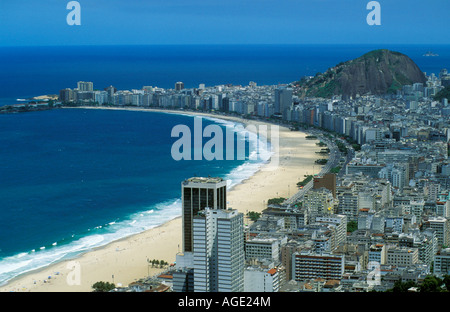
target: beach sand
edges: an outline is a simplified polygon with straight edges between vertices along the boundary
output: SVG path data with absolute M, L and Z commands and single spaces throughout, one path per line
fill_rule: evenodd
M 142 278 L 160 273 L 163 269 L 156 269 L 148 265 L 147 260 L 157 259 L 173 263 L 181 246 L 182 233 L 181 216 L 160 226 L 132 236 L 113 242 L 106 246 L 88 252 L 75 259 L 64 261 L 36 271 L 19 276 L 0 288 L 0 292 L 90 292 L 94 283 L 100 281 L 113 282 L 118 286 L 126 286 L 131 283 Z M 279 140 L 277 153 L 279 160 L 276 170 L 266 170 L 270 164 L 264 167 L 242 183 L 232 188 L 227 194 L 228 206 L 241 212 L 246 213 L 252 211 L 260 212 L 266 207 L 268 199 L 278 197 L 290 197 L 298 190 L 296 183 L 304 179 L 304 175 L 317 173 L 321 171 L 321 166 L 313 164 L 315 160 L 322 157 L 315 153 L 321 149 L 316 145 L 317 141 L 305 139 L 306 134 L 298 131 L 291 131 L 287 128 L 279 126 Z M 245 120 L 233 117 L 210 115 L 205 116 L 236 121 L 246 124 L 259 125 L 263 122 Z

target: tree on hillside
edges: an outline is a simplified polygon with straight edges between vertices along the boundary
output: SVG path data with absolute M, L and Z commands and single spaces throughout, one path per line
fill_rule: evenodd
M 430 276 L 425 277 L 425 278 L 421 286 L 420 287 L 420 292 L 441 292 L 442 290 L 441 285 L 443 284 L 443 280 L 435 276 L 430 275 Z

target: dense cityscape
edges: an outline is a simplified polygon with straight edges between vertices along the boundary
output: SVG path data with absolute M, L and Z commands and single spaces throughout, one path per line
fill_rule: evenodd
M 296 83 L 260 87 L 253 81 L 247 86 L 223 85 L 210 87 L 200 84 L 198 88 L 185 88 L 183 82 L 177 82 L 172 90 L 148 86 L 138 90 L 118 90 L 112 86 L 96 91 L 92 82 L 78 82 L 77 88 L 61 90 L 58 97 L 45 102 L 21 104 L 4 108 L 4 112 L 53 108 L 63 106 L 100 106 L 158 108 L 207 112 L 220 115 L 229 114 L 288 126 L 293 131 L 305 131 L 308 139 L 315 140 L 329 157 L 319 174 L 308 176 L 298 184 L 298 192 L 289 198 L 267 198 L 267 208 L 261 213 L 249 213 L 245 216 L 227 207 L 223 198 L 223 181 L 219 178 L 193 178 L 183 182 L 183 236 L 185 240 L 182 253 L 178 254 L 176 264 L 159 277 L 159 282 L 174 292 L 206 291 L 291 292 L 356 292 L 379 291 L 421 291 L 437 280 L 445 290 L 450 266 L 450 164 L 448 160 L 450 131 L 450 108 L 447 97 L 437 101 L 433 96 L 450 84 L 450 76 L 444 68 L 438 76 L 430 74 L 426 84 L 405 85 L 394 94 L 382 96 L 335 96 L 331 99 L 298 97 Z M 205 245 L 195 251 L 191 244 L 198 244 L 198 239 L 217 234 L 219 238 L 220 257 Z M 196 208 L 187 199 L 195 189 L 200 193 L 202 189 L 216 200 L 215 205 L 199 202 Z M 133 290 L 145 290 L 152 283 L 148 280 L 133 286 Z M 205 231 L 206 224 L 218 224 L 215 234 Z

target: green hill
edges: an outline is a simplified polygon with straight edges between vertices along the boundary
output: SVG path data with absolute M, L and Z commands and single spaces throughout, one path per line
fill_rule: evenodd
M 426 76 L 414 62 L 407 56 L 398 52 L 386 50 L 373 50 L 356 59 L 341 63 L 323 73 L 319 73 L 314 77 L 310 79 L 303 79 L 292 84 L 298 85 L 298 94 L 302 97 L 318 97 L 329 98 L 335 95 L 346 95 L 351 96 L 372 94 L 375 95 L 381 95 L 395 92 L 403 86 L 419 82 L 426 83 Z

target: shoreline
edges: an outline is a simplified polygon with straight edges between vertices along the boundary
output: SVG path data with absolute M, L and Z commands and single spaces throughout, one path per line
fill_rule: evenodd
M 164 269 L 149 268 L 147 260 L 158 259 L 172 263 L 181 247 L 181 215 L 171 220 L 146 231 L 128 236 L 85 252 L 76 257 L 25 273 L 12 279 L 0 288 L 0 292 L 90 292 L 92 284 L 99 281 L 113 282 L 118 286 L 125 286 L 139 279 L 161 273 Z M 296 184 L 305 174 L 318 173 L 322 167 L 314 164 L 315 159 L 321 157 L 314 153 L 320 149 L 315 140 L 306 140 L 306 133 L 298 131 L 291 131 L 285 126 L 279 125 L 279 143 L 278 150 L 273 152 L 278 153 L 279 163 L 276 170 L 264 170 L 269 164 L 264 164 L 251 176 L 228 190 L 228 196 L 229 206 L 245 214 L 249 211 L 261 212 L 265 208 L 268 199 L 276 197 L 290 197 L 298 190 Z M 155 112 L 192 115 L 231 121 L 246 125 L 251 124 L 268 124 L 263 121 L 249 120 L 239 117 L 198 112 L 158 109 L 107 107 L 76 107 L 80 109 L 104 109 Z M 78 267 L 79 283 L 73 280 L 74 274 L 74 263 Z

